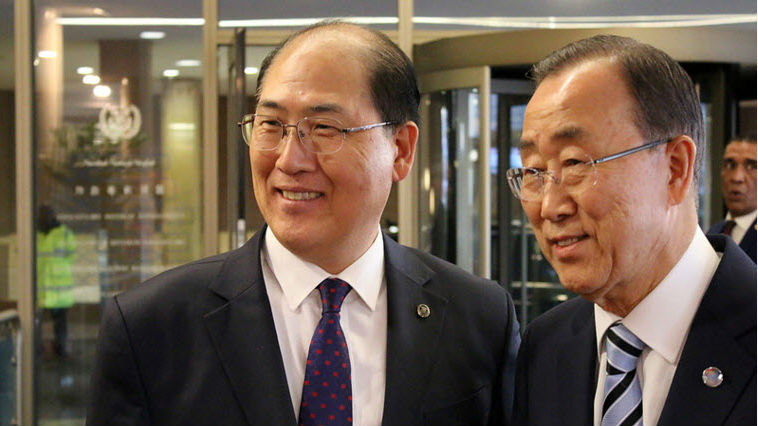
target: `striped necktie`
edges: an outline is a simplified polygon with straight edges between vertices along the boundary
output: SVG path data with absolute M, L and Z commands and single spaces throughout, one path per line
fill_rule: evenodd
M 605 384 L 601 426 L 642 426 L 642 395 L 639 377 L 637 373 L 637 363 L 645 344 L 623 325 L 619 322 L 609 327 L 606 336 L 606 352 L 607 356 Z

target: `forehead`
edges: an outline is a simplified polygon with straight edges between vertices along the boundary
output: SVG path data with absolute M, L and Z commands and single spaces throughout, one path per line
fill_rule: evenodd
M 278 84 L 316 79 L 341 83 L 368 83 L 368 70 L 363 59 L 366 55 L 363 40 L 351 31 L 340 31 L 336 29 L 319 30 L 314 34 L 302 35 L 288 44 L 275 58 L 264 79 L 262 90 Z M 351 77 L 346 81 L 342 79 L 346 77 Z
M 267 112 L 274 110 L 279 114 L 311 115 L 314 111 L 321 113 L 334 113 L 347 122 L 358 121 L 376 114 L 368 80 L 368 76 L 363 53 L 358 42 L 348 35 L 341 36 L 333 30 L 313 35 L 302 36 L 283 49 L 273 62 L 266 74 L 261 88 L 258 112 L 262 109 Z
M 640 137 L 635 121 L 636 104 L 622 75 L 620 66 L 609 59 L 597 59 L 583 62 L 545 78 L 537 88 L 526 109 L 522 137 L 522 147 L 528 150 L 535 149 L 541 152 L 561 147 L 566 144 L 576 144 L 600 149 L 602 146 L 623 145 L 629 141 Z
M 724 158 L 735 159 L 751 159 L 755 160 L 757 151 L 757 145 L 754 143 L 739 141 L 729 143 L 725 149 Z

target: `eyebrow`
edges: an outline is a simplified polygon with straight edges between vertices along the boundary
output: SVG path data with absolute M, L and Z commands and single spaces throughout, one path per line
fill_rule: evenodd
M 550 140 L 574 140 L 582 137 L 587 132 L 579 126 L 570 125 L 558 129 L 550 135 Z M 521 139 L 519 145 L 519 150 L 529 150 L 535 148 L 536 143 L 530 139 Z
M 316 113 L 323 113 L 327 112 L 332 113 L 339 113 L 343 112 L 343 108 L 336 104 L 330 103 L 325 104 L 319 104 L 309 107 L 309 111 Z
M 341 106 L 331 103 L 326 103 L 324 104 L 318 104 L 308 107 L 308 111 L 311 113 L 341 113 L 345 110 Z M 286 111 L 286 108 L 277 102 L 272 100 L 262 100 L 258 103 L 258 107 L 273 109 L 282 111 Z

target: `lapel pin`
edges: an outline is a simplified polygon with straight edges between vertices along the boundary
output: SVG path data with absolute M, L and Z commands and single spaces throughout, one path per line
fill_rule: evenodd
M 429 306 L 425 304 L 419 304 L 417 307 L 416 312 L 418 317 L 424 319 L 429 317 L 431 313 L 431 310 Z
M 708 367 L 703 371 L 702 376 L 703 383 L 707 386 L 713 388 L 717 387 L 721 385 L 723 381 L 723 373 L 719 368 L 715 367 Z

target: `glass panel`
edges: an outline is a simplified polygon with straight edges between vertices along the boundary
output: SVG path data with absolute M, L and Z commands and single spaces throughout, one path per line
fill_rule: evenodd
M 479 259 L 479 188 L 479 147 L 480 137 L 478 89 L 466 88 L 424 94 L 422 100 L 422 119 L 427 137 L 418 147 L 418 165 L 422 179 L 419 210 L 420 244 L 421 249 L 446 259 L 473 273 Z
M 17 308 L 18 294 L 19 290 L 16 277 L 18 269 L 16 242 L 16 208 L 15 119 L 14 40 L 14 13 L 13 2 L 3 2 L 0 7 L 0 114 L 3 118 L 0 122 L 0 425 L 15 424 L 18 418 L 17 405 L 20 397 L 17 393 L 17 382 L 20 378 L 19 363 L 19 328 Z
M 201 77 L 202 27 L 195 23 L 190 26 L 159 26 L 118 25 L 109 20 L 118 17 L 154 17 L 177 7 L 166 0 L 144 4 L 110 4 L 108 10 L 71 6 L 66 2 L 51 0 L 37 4 L 35 26 L 36 136 L 36 252 L 37 334 L 36 338 L 37 416 L 40 425 L 81 425 L 84 421 L 89 380 L 102 301 L 168 268 L 199 258 L 202 254 L 201 237 L 202 200 L 201 163 L 202 82 Z M 182 17 L 200 17 L 201 1 L 182 6 Z M 101 19 L 99 26 L 90 26 L 71 18 Z M 152 30 L 151 38 L 140 38 L 141 32 Z

